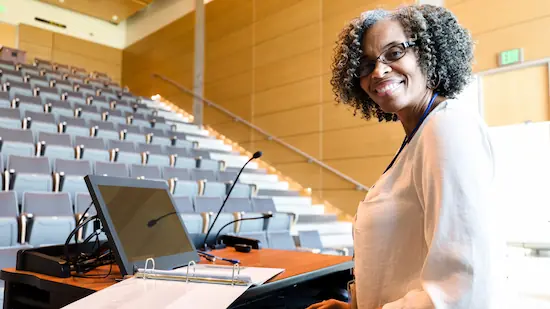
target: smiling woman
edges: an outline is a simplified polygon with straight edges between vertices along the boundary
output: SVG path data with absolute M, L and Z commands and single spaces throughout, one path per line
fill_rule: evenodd
M 366 12 L 349 23 L 340 34 L 334 57 L 331 82 L 337 102 L 353 106 L 366 118 L 376 117 L 381 121 L 400 121 L 405 131 L 405 137 L 401 147 L 383 174 L 359 204 L 354 223 L 355 283 L 350 286 L 352 300 L 349 304 L 333 300 L 311 305 L 311 309 L 349 308 L 372 309 L 489 309 L 496 291 L 493 285 L 492 267 L 496 246 L 504 245 L 495 237 L 491 213 L 494 166 L 493 152 L 486 125 L 479 115 L 469 109 L 467 103 L 454 99 L 470 81 L 473 55 L 473 43 L 468 31 L 462 28 L 452 13 L 444 8 L 428 5 L 412 5 L 392 11 L 376 10 Z

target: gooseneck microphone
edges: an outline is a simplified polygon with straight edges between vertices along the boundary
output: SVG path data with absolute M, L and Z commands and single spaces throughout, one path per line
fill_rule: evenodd
M 262 152 L 260 151 L 256 151 L 250 159 L 243 165 L 235 179 L 224 200 L 214 220 L 210 226 L 204 239 L 202 250 L 204 251 L 208 251 L 210 249 L 207 244 L 207 240 L 209 235 L 210 235 L 212 229 L 224 207 L 229 197 L 241 174 L 249 162 L 253 161 L 252 160 L 260 158 L 262 156 Z
M 226 247 L 226 245 L 222 243 L 218 243 L 219 237 L 223 229 L 232 224 L 237 222 L 244 221 L 253 220 L 268 219 L 274 216 L 271 214 L 265 214 L 263 215 L 258 217 L 244 218 L 237 219 L 229 222 L 220 228 L 215 238 L 215 243 L 213 247 L 215 249 L 222 249 Z

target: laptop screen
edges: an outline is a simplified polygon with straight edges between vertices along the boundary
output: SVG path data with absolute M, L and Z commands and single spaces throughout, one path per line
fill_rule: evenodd
M 133 274 L 135 269 L 144 266 L 145 261 L 149 258 L 154 258 L 157 269 L 169 269 L 186 265 L 190 260 L 198 260 L 198 256 L 181 218 L 178 214 L 173 214 L 176 210 L 166 184 L 162 181 L 139 180 L 135 179 L 100 176 L 85 176 L 86 181 L 107 235 L 114 247 L 115 255 L 123 273 Z M 151 224 L 152 219 L 155 223 Z

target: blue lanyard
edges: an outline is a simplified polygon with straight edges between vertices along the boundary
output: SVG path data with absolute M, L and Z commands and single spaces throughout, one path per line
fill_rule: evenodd
M 434 102 L 438 95 L 438 93 L 434 93 L 428 105 L 421 118 L 409 136 L 406 136 L 399 150 L 392 160 L 389 165 L 386 169 L 383 174 L 387 172 L 393 165 L 400 154 L 404 148 L 410 141 L 413 137 L 419 128 L 427 117 L 432 107 Z

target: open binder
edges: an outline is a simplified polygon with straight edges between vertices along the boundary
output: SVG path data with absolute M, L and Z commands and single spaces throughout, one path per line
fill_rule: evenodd
M 241 274 L 241 266 L 237 263 L 231 266 L 205 265 L 199 265 L 192 261 L 190 262 L 188 266 L 178 270 L 157 270 L 154 266 L 154 259 L 147 259 L 144 269 L 138 269 L 138 271 L 133 275 L 138 278 L 148 279 L 180 281 L 201 283 L 222 284 L 236 286 L 249 286 L 260 283 L 255 283 L 250 275 Z M 151 263 L 153 268 L 148 268 L 149 261 Z M 277 271 L 277 273 L 273 274 L 273 276 L 282 271 Z

